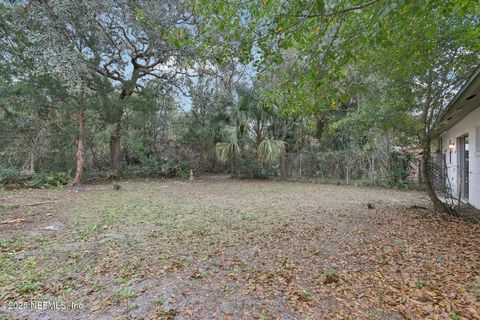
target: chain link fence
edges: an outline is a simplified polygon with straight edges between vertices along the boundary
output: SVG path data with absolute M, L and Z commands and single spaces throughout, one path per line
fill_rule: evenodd
M 374 152 L 367 155 L 361 150 L 341 150 L 343 151 L 313 152 L 288 153 L 281 158 L 278 165 L 278 174 L 281 178 L 289 180 L 295 180 L 316 179 L 325 182 L 331 183 L 365 185 L 375 186 L 409 188 L 418 188 L 421 186 L 420 163 L 420 155 L 415 153 L 402 151 L 382 153 Z

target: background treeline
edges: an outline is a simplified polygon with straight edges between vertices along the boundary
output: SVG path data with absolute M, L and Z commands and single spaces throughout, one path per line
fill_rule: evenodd
M 123 177 L 188 177 L 189 173 L 226 172 L 241 178 L 317 178 L 327 181 L 355 182 L 392 187 L 409 187 L 411 164 L 421 160 L 427 178 L 431 139 L 435 138 L 436 121 L 455 92 L 477 65 L 479 54 L 479 6 L 471 1 L 297 1 L 232 2 L 199 0 L 151 1 L 75 1 L 46 0 L 2 3 L 0 7 L 0 138 L 0 185 L 41 187 Z M 416 146 L 424 148 L 422 156 L 400 150 Z

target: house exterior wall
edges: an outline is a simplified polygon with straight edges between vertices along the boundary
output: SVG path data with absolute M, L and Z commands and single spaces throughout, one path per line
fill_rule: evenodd
M 458 197 L 460 176 L 459 175 L 460 166 L 459 159 L 459 153 L 458 138 L 467 134 L 469 135 L 469 197 L 468 202 L 475 207 L 480 209 L 480 106 L 475 109 L 459 122 L 440 136 L 442 152 L 445 158 L 448 176 L 454 196 Z M 453 141 L 455 144 L 450 156 L 449 141 Z M 435 152 L 436 145 L 431 152 Z

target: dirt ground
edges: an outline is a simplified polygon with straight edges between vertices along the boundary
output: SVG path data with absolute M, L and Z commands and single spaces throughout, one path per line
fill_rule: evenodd
M 121 190 L 114 190 L 111 184 L 87 185 L 83 189 L 23 190 L 0 194 L 0 318 L 7 319 L 480 319 L 480 225 L 473 220 L 457 219 L 430 213 L 426 196 L 420 192 L 387 190 L 307 183 L 232 180 L 224 177 L 208 177 L 191 182 L 161 180 L 121 182 Z

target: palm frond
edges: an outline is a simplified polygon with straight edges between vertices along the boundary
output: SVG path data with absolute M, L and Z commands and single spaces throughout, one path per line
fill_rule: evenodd
M 272 163 L 276 161 L 280 158 L 280 156 L 284 154 L 285 150 L 285 145 L 287 144 L 283 141 L 274 139 L 265 139 L 260 143 L 259 148 L 259 152 L 260 156 L 265 163 Z
M 238 144 L 238 134 L 239 128 L 236 126 L 230 125 L 226 125 L 222 130 L 222 134 L 226 142 L 232 144 Z
M 227 163 L 232 160 L 234 156 L 239 154 L 240 152 L 239 146 L 235 143 L 234 144 L 225 142 L 220 142 L 216 144 L 216 148 L 215 148 L 217 155 L 218 159 L 223 163 Z

